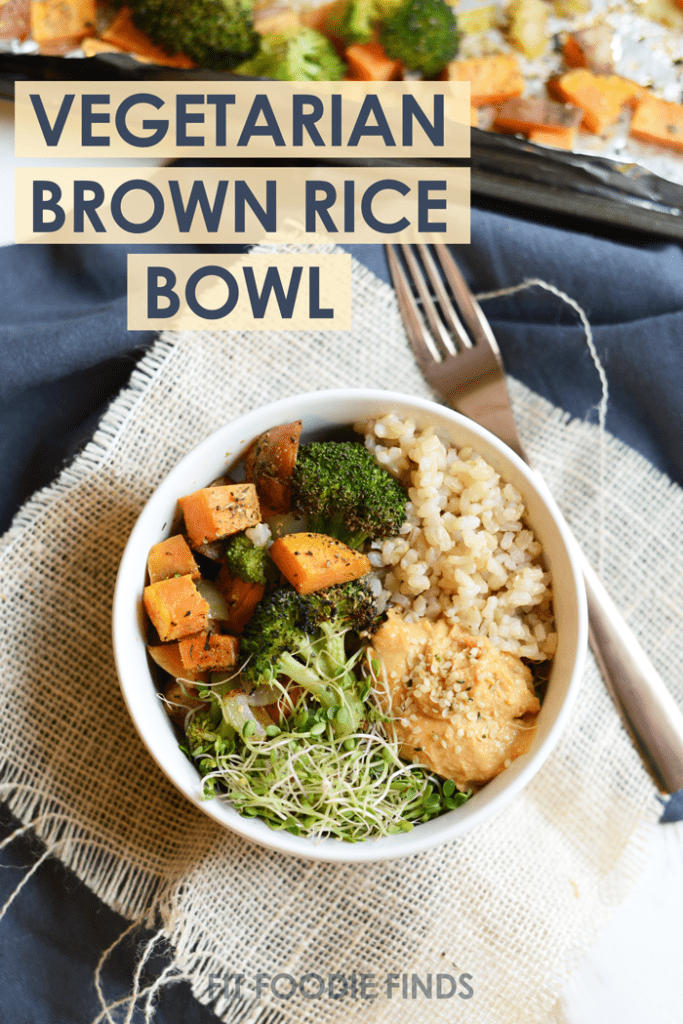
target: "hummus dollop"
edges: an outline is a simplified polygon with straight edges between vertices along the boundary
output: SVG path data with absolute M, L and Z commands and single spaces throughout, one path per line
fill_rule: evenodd
M 383 666 L 381 674 L 386 685 L 379 688 L 378 697 L 383 710 L 393 718 L 402 758 L 425 765 L 444 778 L 451 779 L 462 789 L 479 786 L 498 774 L 529 747 L 540 705 L 535 693 L 530 669 L 517 656 L 499 650 L 486 638 L 472 636 L 443 619 L 408 623 L 392 612 L 372 638 L 373 649 Z

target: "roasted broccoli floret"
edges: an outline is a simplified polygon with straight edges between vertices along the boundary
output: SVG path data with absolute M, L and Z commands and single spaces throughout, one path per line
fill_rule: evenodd
M 235 682 L 232 677 L 221 683 L 212 685 L 205 694 L 210 706 L 201 709 L 193 715 L 185 730 L 188 748 L 192 757 L 205 756 L 205 760 L 199 766 L 203 774 L 215 767 L 215 758 L 233 752 L 237 737 L 243 738 L 252 735 L 263 739 L 266 735 L 266 729 L 274 724 L 264 707 L 250 706 L 247 695 Z
M 434 76 L 454 58 L 459 48 L 460 35 L 455 14 L 447 0 L 408 0 L 386 20 L 380 32 L 379 40 L 388 56 L 400 60 L 409 69 L 422 72 L 427 77 Z
M 299 515 L 308 515 L 310 531 L 331 535 L 357 549 L 366 539 L 376 539 L 396 535 L 406 519 L 407 492 L 385 469 L 377 464 L 373 456 L 360 442 L 314 442 L 300 447 L 292 479 L 293 509 Z
M 192 754 L 214 751 L 216 742 L 221 740 L 229 743 L 235 737 L 235 729 L 224 719 L 219 701 L 212 701 L 209 707 L 198 711 L 187 725 L 186 733 L 189 749 Z
M 363 707 L 359 692 L 360 685 L 352 670 L 358 655 L 347 655 L 345 641 L 348 632 L 360 632 L 378 622 L 374 599 L 368 589 L 358 580 L 308 595 L 300 595 L 290 586 L 278 587 L 259 603 L 242 636 L 241 653 L 247 660 L 242 676 L 248 683 L 265 684 L 287 677 L 310 693 L 329 714 L 336 735 L 340 738 L 358 730 L 363 717 Z
M 325 31 L 342 40 L 347 44 L 366 43 L 373 39 L 377 24 L 385 20 L 400 4 L 402 0 L 343 0 L 335 4 L 326 20 Z
M 203 67 L 230 68 L 256 52 L 259 38 L 253 27 L 252 0 L 129 0 L 133 20 L 138 27 L 149 35 L 153 42 L 161 46 L 171 54 L 182 51 Z
M 246 582 L 265 584 L 266 580 L 265 568 L 268 558 L 266 547 L 257 547 L 244 533 L 239 533 L 230 537 L 226 544 L 224 558 L 228 569 L 231 574 Z
M 345 2 L 335 5 L 325 23 L 325 29 L 332 35 L 349 44 L 369 42 L 373 38 L 374 28 L 373 24 L 375 17 L 373 0 L 345 0 Z
M 337 81 L 342 79 L 347 67 L 337 54 L 332 44 L 324 35 L 311 28 L 294 28 L 281 33 L 264 35 L 261 39 L 259 48 L 255 55 L 237 66 L 234 70 L 239 74 L 271 78 L 284 81 Z

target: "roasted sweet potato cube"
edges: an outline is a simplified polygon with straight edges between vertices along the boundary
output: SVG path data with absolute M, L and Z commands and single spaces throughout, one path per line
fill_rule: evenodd
M 291 490 L 290 481 L 296 462 L 302 426 L 302 420 L 276 426 L 257 436 L 246 451 L 244 464 L 246 480 L 255 484 L 261 508 L 262 518 L 268 518 L 277 513 L 287 513 L 291 507 Z
M 158 666 L 175 678 L 180 678 L 196 682 L 206 681 L 207 677 L 206 672 L 187 669 L 182 662 L 178 641 L 159 645 L 148 645 L 148 652 Z
M 96 11 L 95 0 L 31 0 L 31 34 L 36 42 L 42 43 L 66 38 L 76 40 L 95 34 Z
M 188 670 L 198 670 L 219 671 L 231 668 L 236 665 L 239 653 L 239 640 L 234 636 L 215 634 L 210 634 L 206 631 L 182 639 L 179 643 L 180 656 L 183 664 Z
M 631 122 L 630 131 L 631 136 L 645 142 L 650 142 L 676 150 L 683 151 L 683 105 L 663 100 L 649 95 L 642 98 L 637 106 Z
M 183 511 L 186 529 L 193 547 L 198 548 L 203 545 L 244 530 L 258 524 L 262 519 L 255 485 L 251 483 L 234 484 L 234 485 L 204 488 L 178 500 Z
M 16 39 L 23 40 L 27 38 L 30 30 L 30 5 L 29 0 L 9 0 L 0 6 L 0 39 Z
M 226 566 L 222 566 L 215 584 L 224 597 L 229 609 L 229 617 L 226 623 L 226 627 L 230 632 L 238 634 L 242 632 L 247 623 L 251 618 L 256 606 L 263 596 L 266 587 L 259 583 L 244 581 L 230 573 Z
M 539 130 L 549 133 L 563 134 L 568 129 L 576 131 L 581 119 L 581 112 L 576 108 L 542 98 L 513 98 L 503 103 L 497 111 L 493 125 L 494 129 L 502 132 L 527 134 Z
M 200 578 L 200 571 L 190 548 L 185 539 L 182 535 L 175 535 L 153 546 L 148 555 L 147 565 L 151 584 L 178 575 L 189 575 L 194 579 Z
M 371 563 L 366 555 L 327 535 L 303 532 L 284 536 L 277 539 L 270 548 L 270 556 L 287 580 L 299 593 L 305 595 L 338 584 L 361 578 L 371 570 Z
M 643 88 L 636 83 L 616 75 L 600 76 L 583 69 L 575 69 L 551 81 L 548 87 L 552 95 L 581 109 L 583 115 L 582 127 L 593 134 L 600 135 L 619 118 L 622 107 L 627 104 L 633 104 L 643 94 Z
M 206 630 L 208 626 L 209 605 L 199 593 L 190 575 L 174 577 L 151 584 L 145 588 L 143 598 L 145 609 L 161 640 L 166 641 L 176 640 L 189 635 Z
M 615 99 L 623 105 L 634 109 L 637 104 L 644 96 L 648 95 L 646 88 L 631 80 L 618 75 L 609 75 L 604 77 L 605 87 Z
M 400 77 L 402 66 L 401 61 L 388 57 L 380 43 L 376 41 L 371 41 L 366 43 L 349 45 L 346 49 L 344 55 L 348 65 L 347 80 L 372 81 L 391 81 Z
M 471 85 L 470 101 L 473 107 L 500 103 L 509 98 L 521 95 L 524 89 L 524 82 L 516 57 L 509 54 L 450 62 L 441 75 L 443 81 L 469 81 Z
M 548 130 L 544 128 L 536 128 L 529 132 L 527 137 L 530 142 L 549 147 L 572 151 L 576 138 L 576 128 L 567 128 L 560 132 Z
M 73 51 L 82 44 L 82 40 L 78 38 L 68 37 L 54 40 L 48 40 L 40 44 L 39 51 L 40 55 L 45 56 L 64 57 Z

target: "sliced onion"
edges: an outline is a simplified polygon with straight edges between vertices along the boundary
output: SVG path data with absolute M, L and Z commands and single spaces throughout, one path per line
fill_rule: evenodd
M 210 674 L 211 685 L 235 679 L 235 689 L 243 689 L 247 705 L 254 707 L 262 707 L 277 703 L 281 696 L 281 691 L 274 687 L 263 685 L 249 689 L 249 685 L 246 681 L 235 678 L 237 674 L 234 669 L 230 671 L 216 672 Z
M 277 514 L 268 520 L 268 526 L 270 527 L 273 538 L 277 538 L 291 533 L 304 532 L 306 529 L 307 522 L 305 518 L 298 518 L 293 512 L 287 513 Z
M 281 693 L 278 689 L 264 685 L 255 688 L 247 697 L 247 703 L 251 706 L 256 706 L 258 707 L 271 705 L 275 703 L 280 699 Z
M 201 595 L 209 604 L 209 614 L 211 618 L 218 620 L 227 620 L 230 614 L 227 602 L 213 582 L 202 579 L 196 581 L 197 589 Z

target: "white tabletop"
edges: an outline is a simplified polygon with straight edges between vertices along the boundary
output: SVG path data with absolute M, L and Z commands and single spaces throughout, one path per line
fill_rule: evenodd
M 683 822 L 652 828 L 647 867 L 631 893 L 615 913 L 582 964 L 564 988 L 559 1019 L 570 1024 L 683 1024 L 683 993 L 681 982 L 683 959 Z M 0 231 L 0 244 L 12 243 L 14 234 L 14 171 L 16 166 L 35 164 L 40 161 L 14 160 L 13 103 L 0 100 Z M 68 163 L 87 165 L 88 160 L 68 161 L 44 160 L 44 164 Z M 151 165 L 154 160 L 142 160 L 135 163 Z M 108 160 L 111 166 L 125 161 Z

